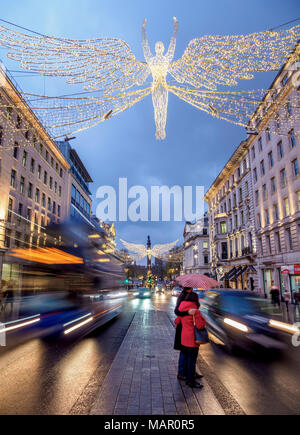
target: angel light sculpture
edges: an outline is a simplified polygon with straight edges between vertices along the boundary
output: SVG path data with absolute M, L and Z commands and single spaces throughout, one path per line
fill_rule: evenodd
M 149 94 L 152 94 L 157 139 L 164 139 L 167 118 L 168 94 L 170 92 L 197 108 L 211 115 L 242 126 L 246 127 L 262 98 L 267 96 L 272 101 L 274 90 L 231 92 L 219 91 L 217 86 L 236 86 L 240 79 L 253 79 L 253 72 L 278 70 L 287 59 L 297 62 L 300 51 L 300 44 L 296 44 L 300 37 L 300 26 L 277 32 L 267 31 L 246 35 L 222 36 L 205 36 L 191 40 L 181 59 L 173 61 L 175 51 L 178 22 L 174 17 L 174 32 L 166 54 L 162 42 L 155 43 L 155 55 L 151 54 L 146 32 L 146 19 L 142 26 L 144 62 L 137 60 L 127 44 L 123 40 L 112 38 L 104 38 L 89 40 L 74 40 L 44 36 L 28 35 L 0 26 L 0 45 L 8 49 L 7 57 L 19 62 L 22 68 L 48 76 L 66 77 L 69 84 L 83 84 L 86 91 L 101 91 L 101 95 L 81 97 L 49 97 L 22 93 L 53 138 L 78 132 L 106 120 L 131 107 Z M 287 126 L 291 118 L 285 119 L 282 111 L 278 110 L 278 114 Z M 150 86 L 142 87 L 151 74 L 152 82 Z M 167 80 L 168 73 L 177 82 L 176 86 Z M 291 105 L 297 107 L 297 102 L 291 101 Z
M 136 261 L 140 260 L 145 257 L 151 258 L 151 256 L 153 256 L 157 258 L 162 258 L 162 256 L 171 250 L 178 242 L 178 240 L 175 241 L 170 243 L 164 244 L 159 244 L 155 245 L 151 248 L 143 244 L 136 244 L 128 242 L 122 239 L 120 239 L 124 246 L 127 250 L 134 253 L 135 254 L 131 256 L 135 262 Z

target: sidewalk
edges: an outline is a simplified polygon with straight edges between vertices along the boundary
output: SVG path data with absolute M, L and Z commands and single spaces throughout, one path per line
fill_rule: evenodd
M 166 312 L 150 310 L 152 311 L 137 312 L 130 326 L 122 344 L 98 393 L 98 397 L 91 410 L 91 414 L 112 415 L 124 415 L 128 414 L 139 415 L 154 415 L 225 414 L 206 381 L 202 380 L 205 387 L 201 390 L 194 390 L 186 386 L 184 382 L 179 382 L 176 377 L 179 352 L 173 349 L 174 335 L 175 331 Z

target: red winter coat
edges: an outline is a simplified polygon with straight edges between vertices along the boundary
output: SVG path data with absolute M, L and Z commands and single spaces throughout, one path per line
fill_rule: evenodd
M 189 315 L 182 317 L 178 317 L 174 320 L 176 325 L 182 323 L 181 344 L 187 347 L 200 347 L 195 342 L 194 327 L 193 316 Z M 194 316 L 196 325 L 198 329 L 204 329 L 206 322 L 203 316 L 201 316 L 200 312 L 197 307 L 196 303 L 187 301 L 182 301 L 179 307 L 179 312 L 187 311 L 191 309 L 197 309 L 196 313 Z

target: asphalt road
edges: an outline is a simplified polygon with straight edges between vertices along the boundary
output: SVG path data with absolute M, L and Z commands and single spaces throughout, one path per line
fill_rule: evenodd
M 172 319 L 176 299 L 166 295 L 143 300 L 130 300 L 124 311 L 119 317 L 85 337 L 67 342 L 47 342 L 35 339 L 10 349 L 0 348 L 0 414 L 88 414 L 93 402 L 136 311 L 154 309 L 167 311 Z M 257 356 L 241 353 L 231 356 L 225 350 L 214 345 L 207 345 L 200 349 L 199 365 L 224 409 L 230 413 L 263 414 L 300 414 L 300 378 L 299 374 L 300 360 L 299 353 L 278 358 Z

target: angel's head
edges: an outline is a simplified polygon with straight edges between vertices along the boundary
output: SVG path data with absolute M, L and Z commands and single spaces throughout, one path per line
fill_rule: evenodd
M 165 48 L 163 42 L 159 41 L 157 43 L 156 41 L 155 47 L 155 51 L 157 55 L 162 55 L 164 51 Z

